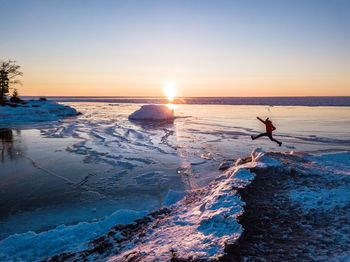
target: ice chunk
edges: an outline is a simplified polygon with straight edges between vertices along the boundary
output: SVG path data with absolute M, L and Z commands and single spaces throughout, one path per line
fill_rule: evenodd
M 129 116 L 129 119 L 134 120 L 149 120 L 154 121 L 171 120 L 175 118 L 174 115 L 174 110 L 164 105 L 143 105 L 140 109 L 136 111 Z
M 183 199 L 186 194 L 186 192 L 182 191 L 175 191 L 170 189 L 164 202 L 163 205 L 168 206 L 166 205 L 171 205 L 182 199 Z
M 266 156 L 266 152 L 259 148 L 255 148 L 252 152 L 251 155 L 252 162 L 259 163 L 261 163 L 265 165 L 266 166 L 282 166 L 282 164 L 278 161 L 272 158 Z
M 250 172 L 246 169 L 242 168 L 237 168 L 233 174 L 234 178 L 242 180 L 253 180 L 255 178 L 255 174 Z

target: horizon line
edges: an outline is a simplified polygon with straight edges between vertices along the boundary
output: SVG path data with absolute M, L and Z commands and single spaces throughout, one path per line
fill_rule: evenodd
M 340 95 L 336 96 L 332 95 L 320 95 L 310 96 L 295 95 L 291 96 L 184 96 L 180 97 L 180 96 L 173 99 L 190 98 L 282 98 L 287 97 L 285 98 L 290 98 L 297 97 L 295 98 L 308 97 L 312 98 L 317 97 L 349 97 L 350 99 L 350 95 Z M 62 95 L 64 96 L 58 95 L 51 95 L 47 96 L 43 95 L 22 95 L 18 97 L 56 97 L 77 98 L 75 97 L 84 98 L 91 98 L 89 97 L 98 98 L 116 97 L 119 98 L 153 98 L 168 99 L 164 96 L 131 96 L 133 95 L 127 96 L 82 96 L 76 95 L 68 96 Z

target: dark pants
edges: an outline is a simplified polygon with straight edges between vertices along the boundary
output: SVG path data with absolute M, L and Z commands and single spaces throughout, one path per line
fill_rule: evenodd
M 272 133 L 262 133 L 254 137 L 253 135 L 252 138 L 254 140 L 260 137 L 265 136 L 269 137 L 270 140 L 276 142 L 277 144 L 281 144 L 281 142 L 277 140 L 272 137 Z

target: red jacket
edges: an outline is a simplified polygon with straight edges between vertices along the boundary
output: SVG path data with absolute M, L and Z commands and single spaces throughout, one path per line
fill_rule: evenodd
M 272 134 L 272 131 L 276 130 L 276 129 L 272 123 L 272 122 L 268 120 L 269 121 L 263 121 L 264 125 L 265 123 L 266 129 L 266 133 L 271 134 Z

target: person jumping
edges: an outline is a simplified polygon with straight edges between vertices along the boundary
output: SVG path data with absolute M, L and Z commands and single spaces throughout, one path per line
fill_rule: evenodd
M 277 140 L 272 137 L 272 132 L 276 129 L 272 123 L 267 117 L 265 121 L 258 117 L 256 118 L 261 121 L 261 122 L 265 124 L 266 129 L 266 133 L 262 133 L 256 136 L 251 135 L 252 140 L 254 140 L 260 137 L 264 136 L 268 136 L 270 140 L 276 142 L 280 147 L 282 144 L 283 143 Z

